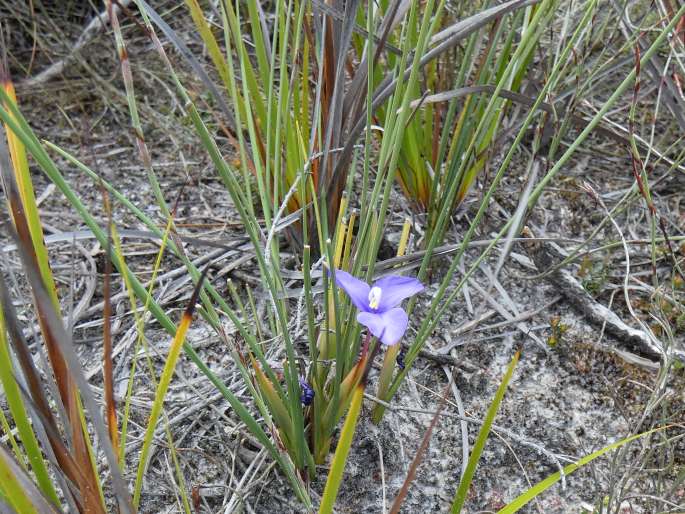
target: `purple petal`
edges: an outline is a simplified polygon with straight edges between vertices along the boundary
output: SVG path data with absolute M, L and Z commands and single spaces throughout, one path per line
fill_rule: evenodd
M 336 284 L 344 290 L 358 309 L 362 311 L 370 311 L 368 298 L 370 287 L 367 283 L 356 278 L 344 271 L 335 269 L 335 278 Z
M 382 292 L 381 297 L 377 311 L 382 312 L 397 307 L 404 299 L 416 294 L 424 289 L 423 284 L 415 278 L 399 276 L 394 275 L 381 278 L 372 285 L 380 288 Z
M 400 308 L 394 308 L 387 311 L 378 313 L 366 312 L 359 312 L 357 316 L 357 321 L 368 328 L 371 333 L 380 339 L 383 344 L 390 346 L 396 344 L 402 337 L 406 331 L 408 324 L 408 317 L 405 311 Z

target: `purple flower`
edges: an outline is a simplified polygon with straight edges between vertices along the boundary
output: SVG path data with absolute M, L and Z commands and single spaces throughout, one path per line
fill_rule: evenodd
M 315 390 L 307 383 L 306 378 L 300 377 L 299 382 L 301 390 L 301 403 L 306 406 L 310 405 L 313 401 L 315 394 Z
M 371 333 L 380 339 L 384 345 L 394 345 L 403 337 L 408 325 L 408 317 L 405 311 L 398 306 L 405 299 L 421 291 L 425 288 L 417 279 L 400 276 L 388 276 L 380 279 L 371 285 L 356 278 L 346 272 L 336 269 L 335 274 L 336 284 L 346 292 L 353 303 L 360 311 L 357 315 L 357 321 L 368 328 Z

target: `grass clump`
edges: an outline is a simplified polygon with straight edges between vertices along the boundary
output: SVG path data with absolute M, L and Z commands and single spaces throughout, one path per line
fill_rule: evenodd
M 123 88 L 119 97 L 154 206 L 137 204 L 116 181 L 63 145 L 40 139 L 19 109 L 6 68 L 0 100 L 8 146 L 0 148 L 4 189 L 23 266 L 27 273 L 55 387 L 34 373 L 8 297 L 4 297 L 0 332 L 12 334 L 12 348 L 1 338 L 2 382 L 13 420 L 2 420 L 15 456 L 3 447 L 0 465 L 12 482 L 0 489 L 0 499 L 16 509 L 104 512 L 115 503 L 122 512 L 143 511 L 144 485 L 157 435 L 162 432 L 170 449 L 179 509 L 191 512 L 191 499 L 164 408 L 183 351 L 203 375 L 203 384 L 216 390 L 249 433 L 279 469 L 305 510 L 333 511 L 366 394 L 375 398 L 371 420 L 380 424 L 445 315 L 490 260 L 497 259 L 486 297 L 542 196 L 632 91 L 627 133 L 620 135 L 634 165 L 632 182 L 601 223 L 609 228 L 621 211 L 639 203 L 647 208 L 652 263 L 671 257 L 677 278 L 681 266 L 673 251 L 658 255 L 657 238 L 671 249 L 668 231 L 653 202 L 647 165 L 660 147 L 658 159 L 677 169 L 683 157 L 668 138 L 647 140 L 637 133 L 639 81 L 676 35 L 685 7 L 663 19 L 647 12 L 639 23 L 652 29 L 648 38 L 629 32 L 615 56 L 600 44 L 620 31 L 614 19 L 602 15 L 603 2 L 526 1 L 451 3 L 439 0 L 323 3 L 295 0 L 265 4 L 225 0 L 207 5 L 196 0 L 174 3 L 169 11 L 141 0 L 105 2 Z M 251 253 L 253 289 L 224 288 L 209 268 L 189 256 L 177 202 L 196 177 L 189 177 L 172 203 L 149 139 L 148 105 L 143 102 L 127 35 L 133 33 L 154 51 L 163 88 L 182 114 L 175 119 L 205 158 L 215 186 L 237 213 L 243 251 Z M 61 192 L 106 254 L 103 335 L 104 418 L 98 410 L 62 320 L 62 301 L 54 285 L 26 154 Z M 136 344 L 122 406 L 113 399 L 110 279 L 117 273 L 135 318 Z M 161 244 L 147 285 L 133 270 L 112 211 L 119 208 Z M 196 311 L 229 353 L 241 385 L 239 395 L 185 338 Z M 153 293 L 163 257 L 174 256 L 194 285 L 178 324 Z M 488 411 L 461 478 L 451 510 L 460 512 L 518 357 L 517 352 Z M 502 512 L 513 512 L 571 472 L 609 451 L 662 434 L 662 424 L 652 423 L 566 467 L 523 494 Z M 138 453 L 131 455 L 130 416 L 137 366 L 144 368 L 155 391 Z M 663 352 L 662 371 L 673 365 L 673 326 L 680 330 L 679 299 L 658 310 L 660 332 L 640 324 Z M 493 228 L 487 216 L 517 164 L 525 169 L 526 181 L 513 214 Z M 392 305 L 380 309 L 388 280 L 407 280 L 410 274 L 428 286 L 428 295 L 413 297 L 402 310 L 403 292 Z M 106 223 L 83 201 L 81 187 L 66 179 L 59 161 L 74 167 L 100 192 Z M 145 329 L 152 318 L 172 339 L 160 374 L 151 359 Z M 609 259 L 599 269 L 588 256 L 579 269 L 587 288 L 597 299 L 609 285 Z M 469 218 L 457 244 L 442 252 L 456 215 L 468 210 Z M 614 82 L 594 111 L 586 109 L 586 99 L 607 76 Z M 187 39 L 168 13 L 183 13 L 192 24 L 193 40 Z M 331 468 L 321 498 L 311 490 L 330 458 Z M 566 326 L 553 317 L 549 346 L 566 337 Z M 478 235 L 491 234 L 475 255 L 470 254 Z M 57 422 L 50 402 L 60 399 L 63 410 Z M 560 265 L 572 262 L 597 231 Z M 368 380 L 374 365 L 381 366 L 377 381 Z M 446 252 L 450 260 L 441 268 L 436 257 Z M 390 226 L 403 228 L 391 244 Z M 58 465 L 52 477 L 47 467 L 54 459 Z M 225 326 L 235 327 L 235 337 L 228 337 Z M 112 480 L 105 480 L 103 455 Z M 174 118 L 158 111 L 154 120 Z M 12 437 L 14 425 L 24 448 Z

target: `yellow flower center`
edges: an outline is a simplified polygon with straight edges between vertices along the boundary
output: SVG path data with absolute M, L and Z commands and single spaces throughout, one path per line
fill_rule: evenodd
M 375 286 L 370 289 L 368 296 L 369 303 L 369 307 L 374 310 L 378 308 L 382 295 L 382 291 L 380 287 Z

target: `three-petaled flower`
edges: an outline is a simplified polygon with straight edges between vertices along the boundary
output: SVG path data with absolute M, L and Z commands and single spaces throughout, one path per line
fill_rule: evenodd
M 385 345 L 394 345 L 403 337 L 408 325 L 408 317 L 406 313 L 399 305 L 405 299 L 418 293 L 424 289 L 422 283 L 414 278 L 399 276 L 388 276 L 380 279 L 371 285 L 354 277 L 349 273 L 335 269 L 335 283 L 343 289 L 360 312 L 357 315 L 357 321 L 364 326 Z

